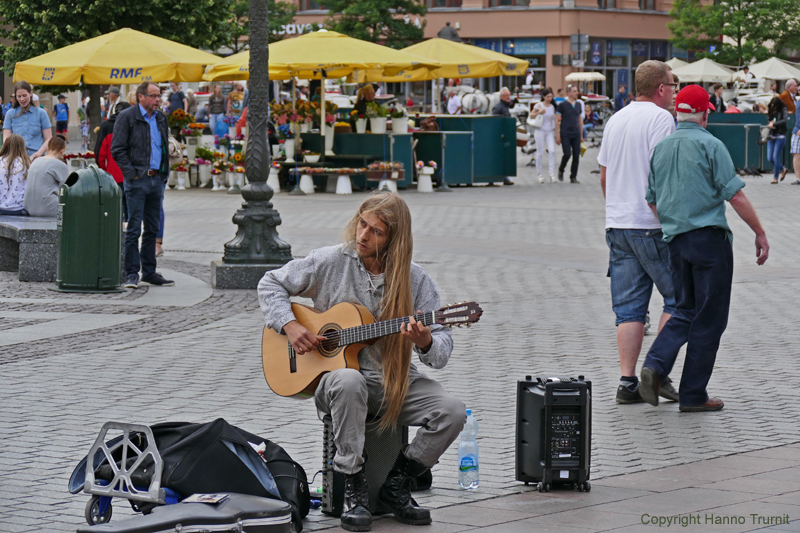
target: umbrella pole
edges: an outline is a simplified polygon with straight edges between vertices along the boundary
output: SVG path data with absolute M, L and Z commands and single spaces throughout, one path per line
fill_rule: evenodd
M 320 126 L 321 142 L 321 156 L 320 160 L 324 162 L 326 154 L 326 115 L 327 117 L 325 99 L 325 72 L 321 70 L 321 87 L 320 91 L 321 113 L 321 122 Z
M 305 193 L 301 190 L 299 185 L 300 181 L 300 174 L 296 172 L 295 173 L 296 184 L 290 192 L 289 195 L 305 195 Z M 294 75 L 290 71 L 290 75 L 292 76 L 292 98 L 293 110 L 296 106 L 296 79 Z M 295 153 L 299 148 L 296 140 L 298 135 L 297 130 L 292 129 L 295 136 L 295 147 L 296 145 Z M 297 166 L 295 163 L 295 170 Z M 288 163 L 288 156 L 287 161 Z

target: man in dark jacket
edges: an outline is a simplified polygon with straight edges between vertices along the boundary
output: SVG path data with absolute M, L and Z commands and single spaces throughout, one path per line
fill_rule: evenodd
M 492 115 L 508 117 L 511 118 L 510 108 L 513 106 L 509 89 L 504 87 L 500 91 L 500 100 L 492 110 Z M 504 185 L 514 185 L 514 183 L 509 177 L 505 177 L 504 181 Z
M 144 82 L 136 90 L 138 105 L 125 110 L 119 114 L 114 126 L 111 153 L 123 175 L 128 211 L 128 224 L 125 236 L 125 288 L 138 288 L 140 266 L 143 281 L 151 285 L 166 286 L 174 285 L 174 281 L 166 280 L 156 272 L 156 240 L 160 225 L 160 215 L 165 183 L 169 173 L 168 140 L 168 123 L 166 115 L 158 109 L 161 99 L 159 87 L 151 82 Z M 138 245 L 143 221 L 144 231 L 142 237 L 141 254 Z

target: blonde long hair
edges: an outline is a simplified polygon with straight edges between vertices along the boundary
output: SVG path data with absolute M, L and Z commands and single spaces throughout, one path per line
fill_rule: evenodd
M 23 173 L 27 176 L 27 171 L 30 166 L 31 162 L 27 153 L 24 138 L 17 134 L 11 134 L 3 143 L 2 148 L 0 148 L 0 158 L 7 157 L 7 179 L 10 183 L 10 178 L 15 164 L 19 159 L 23 167 Z
M 377 251 L 377 258 L 385 276 L 384 287 L 384 294 L 381 301 L 378 321 L 408 316 L 414 314 L 411 286 L 411 261 L 413 249 L 413 241 L 411 229 L 411 216 L 407 205 L 400 195 L 393 193 L 377 193 L 364 201 L 343 232 L 343 240 L 350 248 L 355 249 L 356 233 L 359 222 L 366 213 L 377 216 L 388 228 L 388 239 L 384 248 Z M 381 405 L 387 405 L 386 410 L 379 425 L 379 431 L 395 426 L 408 391 L 410 366 L 413 344 L 401 335 L 393 335 L 381 339 L 381 360 L 384 394 Z

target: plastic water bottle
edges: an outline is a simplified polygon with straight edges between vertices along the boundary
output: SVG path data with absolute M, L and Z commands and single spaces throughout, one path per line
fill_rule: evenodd
M 475 419 L 472 415 L 471 409 L 466 409 L 467 420 L 460 436 L 461 438 L 458 451 L 459 469 L 459 484 L 463 489 L 472 490 L 477 488 L 479 484 L 479 455 L 478 444 L 476 439 L 478 431 L 478 425 Z

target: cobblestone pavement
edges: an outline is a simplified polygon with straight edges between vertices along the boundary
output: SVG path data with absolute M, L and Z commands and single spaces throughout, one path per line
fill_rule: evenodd
M 680 415 L 676 404 L 618 406 L 614 401 L 618 370 L 613 311 L 610 307 L 602 196 L 595 168 L 596 149 L 581 163 L 580 184 L 539 184 L 530 168 L 521 166 L 515 187 L 457 187 L 452 193 L 418 194 L 414 189 L 403 193 L 413 212 L 416 260 L 430 272 L 446 301 L 477 300 L 485 312 L 476 328 L 455 331 L 456 349 L 447 368 L 429 373 L 473 409 L 480 426 L 481 487 L 475 493 L 456 490 L 456 445 L 450 447 L 434 470 L 434 488 L 417 496 L 419 503 L 453 514 L 444 507 L 509 495 L 526 489 L 514 480 L 515 385 L 526 375 L 585 375 L 594 382 L 592 480 L 629 479 L 613 477 L 800 442 L 799 411 L 793 385 L 800 377 L 794 315 L 800 292 L 800 245 L 793 225 L 800 187 L 768 186 L 768 179 L 748 178 L 746 191 L 763 219 L 773 251 L 766 266 L 755 267 L 752 232 L 730 210 L 736 265 L 731 315 L 709 390 L 726 401 L 726 410 L 716 414 Z M 262 374 L 259 353 L 262 320 L 253 291 L 211 291 L 199 281 L 209 281 L 209 262 L 220 257 L 223 243 L 235 235 L 230 219 L 242 198 L 207 190 L 167 191 L 165 253 L 158 266 L 199 284 L 195 295 L 163 296 L 173 288 L 145 288 L 114 295 L 69 295 L 48 291 L 46 284 L 18 283 L 12 273 L 0 273 L 0 498 L 0 531 L 71 531 L 81 524 L 86 495 L 71 496 L 65 491 L 69 474 L 90 446 L 103 423 L 110 420 L 150 424 L 171 420 L 206 421 L 219 417 L 279 443 L 313 475 L 321 465 L 322 428 L 311 403 L 280 398 L 269 391 Z M 365 194 L 347 196 L 320 194 L 303 198 L 277 194 L 273 201 L 284 221 L 278 230 L 297 256 L 333 242 Z M 798 503 L 800 486 L 775 481 L 771 495 Z M 334 526 L 337 522 L 313 511 L 306 526 L 311 530 Z M 121 500 L 114 505 L 115 520 L 132 513 Z M 651 316 L 660 314 L 660 296 L 651 301 Z M 426 531 L 461 531 L 444 523 Z M 591 498 L 602 495 L 599 484 Z M 646 337 L 644 351 L 655 336 Z

